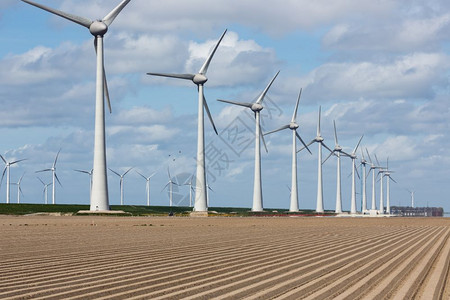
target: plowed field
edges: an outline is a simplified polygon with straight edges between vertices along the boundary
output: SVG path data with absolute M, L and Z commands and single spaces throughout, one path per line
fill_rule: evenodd
M 44 216 L 24 217 L 0 216 L 0 298 L 21 299 L 229 299 L 450 299 L 450 218 L 296 218 L 214 218 L 90 217 L 52 217 Z

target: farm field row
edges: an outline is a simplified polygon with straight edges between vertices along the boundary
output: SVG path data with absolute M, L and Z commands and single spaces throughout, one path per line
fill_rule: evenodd
M 0 216 L 1 237 L 0 250 L 0 298 L 21 299 L 196 299 L 201 298 L 244 299 L 387 299 L 450 299 L 450 218 L 377 218 L 371 219 L 295 217 L 247 218 L 127 217 L 71 216 Z

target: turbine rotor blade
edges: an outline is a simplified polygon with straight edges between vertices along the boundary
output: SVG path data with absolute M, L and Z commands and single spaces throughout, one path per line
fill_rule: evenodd
M 7 161 L 5 159 L 1 154 L 0 157 L 3 161 L 6 165 L 7 163 Z
M 108 26 L 110 26 L 115 19 L 122 10 L 131 0 L 124 0 L 107 15 L 104 17 L 102 21 Z
M 363 139 L 364 135 L 362 135 L 357 144 L 352 153 L 355 154 L 356 154 L 356 152 L 359 146 L 362 139 Z
M 123 177 L 130 171 L 135 167 L 132 167 L 128 169 L 122 176 Z
M 381 166 L 375 153 L 375 157 L 378 167 L 382 168 L 381 167 Z
M 136 171 L 136 173 L 137 173 L 141 176 L 146 180 L 147 180 L 147 177 L 146 177 L 142 174 L 140 172 Z
M 323 165 L 333 154 L 334 156 L 334 151 L 332 151 L 322 163 Z
M 256 102 L 258 104 L 262 104 L 263 100 L 272 84 L 280 72 L 281 71 L 278 71 L 269 83 L 262 93 L 261 93 Z
M 250 108 L 253 106 L 253 103 L 243 102 L 239 102 L 227 100 L 217 99 L 217 101 L 218 101 L 231 104 L 245 107 Z
M 45 170 L 41 170 L 34 172 L 37 173 L 51 171 L 53 170 L 51 169 L 43 169 Z
M 14 161 L 8 164 L 11 165 L 21 162 L 22 161 L 28 160 L 26 159 L 22 159 L 20 160 Z
M 322 142 L 322 146 L 323 146 L 328 150 L 331 152 L 334 152 L 334 150 L 331 150 L 326 144 Z
M 106 98 L 108 107 L 110 113 L 112 113 L 112 109 L 110 99 L 109 91 L 107 82 L 106 75 L 105 67 L 103 65 L 103 79 L 104 97 Z M 95 51 L 97 54 L 97 37 L 95 37 L 94 40 L 94 45 Z
M 280 131 L 291 127 L 290 126 L 289 124 L 284 126 L 283 126 L 277 129 L 264 133 L 263 135 L 267 135 Z
M 38 177 L 37 178 L 45 187 L 46 184 Z
M 312 156 L 312 153 L 301 137 L 296 130 L 295 133 L 297 137 L 304 146 L 308 151 Z
M 195 74 L 179 74 L 161 73 L 152 73 L 150 72 L 146 74 L 149 75 L 164 77 L 176 78 L 180 79 L 193 80 L 195 76 Z
M 215 130 L 216 135 L 218 135 L 218 133 L 215 125 L 210 111 L 204 95 L 203 96 L 203 105 L 207 113 L 207 114 L 212 126 L 213 126 L 214 132 Z
M 221 36 L 219 40 L 216 44 L 213 50 L 209 55 L 207 59 L 199 71 L 199 74 L 205 75 L 206 74 L 210 63 L 218 47 L 221 42 L 227 31 L 227 29 L 225 29 L 225 30 Z
M 113 170 L 110 168 L 108 168 L 109 170 L 118 176 L 121 177 L 121 175 L 117 172 Z
M 264 148 L 265 146 L 266 153 L 268 153 L 268 149 L 265 141 L 264 136 L 262 133 L 262 130 L 260 124 L 259 126 L 259 131 L 261 139 L 263 142 Z
M 319 106 L 318 117 L 317 132 L 317 136 L 321 136 L 321 130 L 320 126 L 321 118 L 321 106 Z
M 291 118 L 291 122 L 295 122 L 297 115 L 298 108 L 302 92 L 302 88 L 301 88 L 299 93 L 295 108 L 292 119 Z
M 6 165 L 3 171 L 2 176 L 2 177 L 0 181 L 0 187 L 3 181 L 4 176 L 7 169 Z
M 372 160 L 369 153 L 367 147 L 366 150 L 370 163 L 373 164 Z
M 56 156 L 53 166 L 54 169 L 55 167 L 57 162 L 61 149 L 62 148 L 60 148 Z
M 389 176 L 390 179 L 395 183 L 397 183 L 393 178 Z
M 74 169 L 74 171 L 82 173 L 89 174 L 90 176 L 90 172 L 87 171 Z
M 57 180 L 57 181 L 62 188 L 62 185 L 56 173 L 55 172 L 55 177 Z
M 338 146 L 338 142 L 337 133 L 335 120 L 333 120 L 334 128 L 335 145 Z

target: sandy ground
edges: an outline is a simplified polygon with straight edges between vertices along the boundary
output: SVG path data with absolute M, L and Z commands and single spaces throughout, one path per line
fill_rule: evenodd
M 382 218 L 366 219 L 334 218 L 187 218 L 121 217 L 60 217 L 38 216 L 28 217 L 0 216 L 0 298 L 25 299 L 271 299 L 450 299 L 450 218 Z

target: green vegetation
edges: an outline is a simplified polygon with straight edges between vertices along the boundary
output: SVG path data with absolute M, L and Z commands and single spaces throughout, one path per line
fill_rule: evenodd
M 34 204 L 0 204 L 0 215 L 17 215 L 56 213 L 72 215 L 76 215 L 79 210 L 89 210 L 89 205 L 72 205 L 58 204 L 54 205 Z M 189 216 L 190 212 L 192 212 L 192 208 L 188 207 L 147 206 L 142 206 L 126 205 L 122 206 L 118 205 L 112 205 L 110 210 L 117 211 L 123 211 L 132 216 L 167 216 L 171 213 L 176 216 Z M 209 207 L 209 216 L 277 216 L 300 215 L 317 215 L 311 210 L 304 210 L 298 213 L 290 213 L 285 209 L 267 209 L 263 212 L 252 212 L 247 208 L 213 207 Z M 332 213 L 325 215 L 333 215 Z

